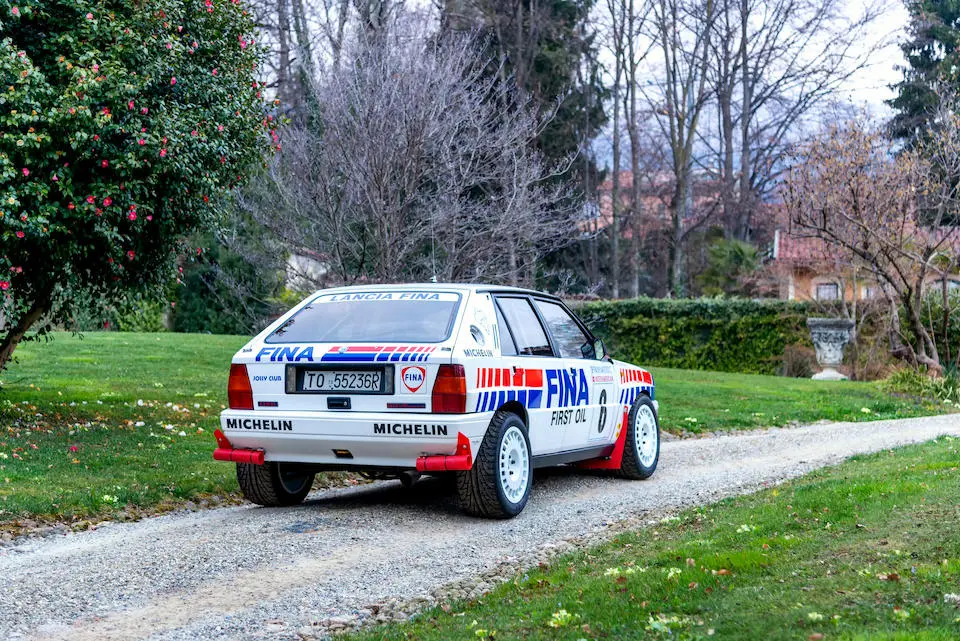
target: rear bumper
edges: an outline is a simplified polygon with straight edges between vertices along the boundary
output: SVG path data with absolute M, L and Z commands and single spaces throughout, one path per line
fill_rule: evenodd
M 264 450 L 264 460 L 363 468 L 393 467 L 415 469 L 419 456 L 454 455 L 458 453 L 458 433 L 470 440 L 470 451 L 477 452 L 493 412 L 450 415 L 387 413 L 355 413 L 225 410 L 220 417 L 220 428 L 234 449 Z M 351 459 L 341 455 L 344 450 L 349 452 Z M 342 451 L 339 457 L 334 450 Z

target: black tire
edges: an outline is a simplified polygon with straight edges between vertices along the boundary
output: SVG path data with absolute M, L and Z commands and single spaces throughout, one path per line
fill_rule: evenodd
M 659 422 L 655 406 L 648 396 L 641 394 L 634 402 L 628 415 L 628 419 L 626 439 L 619 475 L 624 478 L 638 480 L 649 478 L 655 471 L 658 463 L 660 450 L 660 435 Z M 641 444 L 644 440 L 645 435 L 649 439 L 655 439 L 655 444 L 650 445 L 655 448 L 655 453 L 651 461 L 643 456 L 641 452 Z M 641 431 L 641 439 L 637 439 L 638 419 L 639 414 L 642 423 L 646 421 L 649 429 L 649 421 L 652 416 L 653 429 L 651 434 L 644 435 Z
M 494 416 L 487 430 L 471 470 L 457 473 L 457 487 L 460 506 L 467 514 L 488 518 L 512 518 L 523 510 L 529 497 L 533 472 L 527 428 L 520 417 L 510 412 L 499 411 Z M 517 486 L 511 490 L 504 488 L 505 477 L 500 472 L 502 453 L 509 458 L 502 463 L 509 465 L 509 460 L 516 460 L 520 476 L 504 472 L 508 478 L 517 478 Z M 522 447 L 513 448 L 504 454 L 502 447 L 506 436 L 515 445 L 519 446 L 517 431 L 522 438 Z
M 237 479 L 242 492 L 246 499 L 256 504 L 269 507 L 282 507 L 300 504 L 311 490 L 315 473 L 300 472 L 295 469 L 284 469 L 283 464 L 275 462 L 266 462 L 262 465 L 237 463 Z

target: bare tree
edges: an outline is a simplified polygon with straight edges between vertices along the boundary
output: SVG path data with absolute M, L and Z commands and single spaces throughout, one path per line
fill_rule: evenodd
M 270 166 L 270 180 L 247 200 L 252 216 L 297 253 L 312 255 L 329 270 L 325 278 L 336 281 L 430 279 L 461 281 L 478 279 L 519 283 L 545 246 L 559 246 L 574 237 L 573 216 L 564 186 L 554 178 L 570 166 L 547 167 L 532 143 L 545 122 L 517 98 L 516 88 L 485 72 L 488 61 L 479 56 L 476 43 L 462 35 L 439 39 L 395 37 L 389 34 L 354 52 L 312 88 L 317 114 L 314 122 L 288 130 L 281 152 Z
M 629 37 L 627 30 L 628 4 L 629 0 L 607 0 L 606 7 L 609 14 L 609 46 L 614 58 L 614 71 L 612 83 L 612 154 L 611 221 L 610 230 L 611 252 L 610 264 L 611 286 L 611 296 L 615 299 L 620 297 L 621 278 L 620 274 L 621 198 L 620 188 L 622 143 L 621 134 L 621 103 L 623 70 L 629 45 L 628 41 Z
M 649 37 L 657 44 L 659 72 L 650 87 L 640 86 L 652 108 L 658 125 L 667 141 L 671 156 L 674 188 L 670 203 L 670 267 L 668 273 L 668 291 L 677 296 L 684 294 L 683 263 L 683 241 L 689 230 L 685 226 L 692 198 L 695 144 L 700 125 L 700 118 L 709 99 L 708 66 L 717 11 L 716 0 L 653 0 L 651 9 Z
M 887 10 L 884 2 L 869 3 L 860 14 L 850 16 L 845 0 L 719 0 L 711 45 L 710 77 L 717 109 L 718 136 L 703 136 L 704 143 L 714 152 L 706 157 L 719 159 L 725 231 L 728 237 L 748 242 L 759 203 L 775 188 L 784 166 L 783 160 L 797 134 L 806 129 L 804 121 L 835 96 L 841 85 L 867 64 L 882 42 L 870 33 L 879 17 Z
M 822 136 L 799 148 L 785 180 L 784 201 L 795 234 L 820 238 L 874 278 L 890 302 L 893 354 L 938 373 L 943 368 L 935 338 L 921 315 L 925 287 L 954 263 L 958 228 L 942 224 L 957 212 L 960 180 L 960 116 L 952 108 L 942 107 L 934 123 L 935 130 L 922 147 L 893 156 L 891 140 L 857 122 L 831 128 Z M 902 308 L 907 318 L 900 319 L 898 309 Z M 908 331 L 900 331 L 903 320 Z

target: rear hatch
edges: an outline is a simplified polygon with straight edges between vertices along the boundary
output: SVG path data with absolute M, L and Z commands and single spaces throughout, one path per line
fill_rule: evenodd
M 439 373 L 447 376 L 464 293 L 452 291 L 374 291 L 364 290 L 320 294 L 265 335 L 244 358 L 252 390 L 255 410 L 281 410 L 349 412 L 431 412 L 431 391 Z

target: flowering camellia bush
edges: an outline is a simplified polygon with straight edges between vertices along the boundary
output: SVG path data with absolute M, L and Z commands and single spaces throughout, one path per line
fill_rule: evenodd
M 253 20 L 236 0 L 0 0 L 0 323 L 4 336 L 0 345 L 0 370 L 5 365 L 17 343 L 38 320 L 68 314 L 72 294 L 84 290 L 104 297 L 169 281 L 175 253 L 186 233 L 215 224 L 216 201 L 241 180 L 249 163 L 259 161 L 272 119 L 267 117 L 256 76 L 261 50 L 253 42 Z

